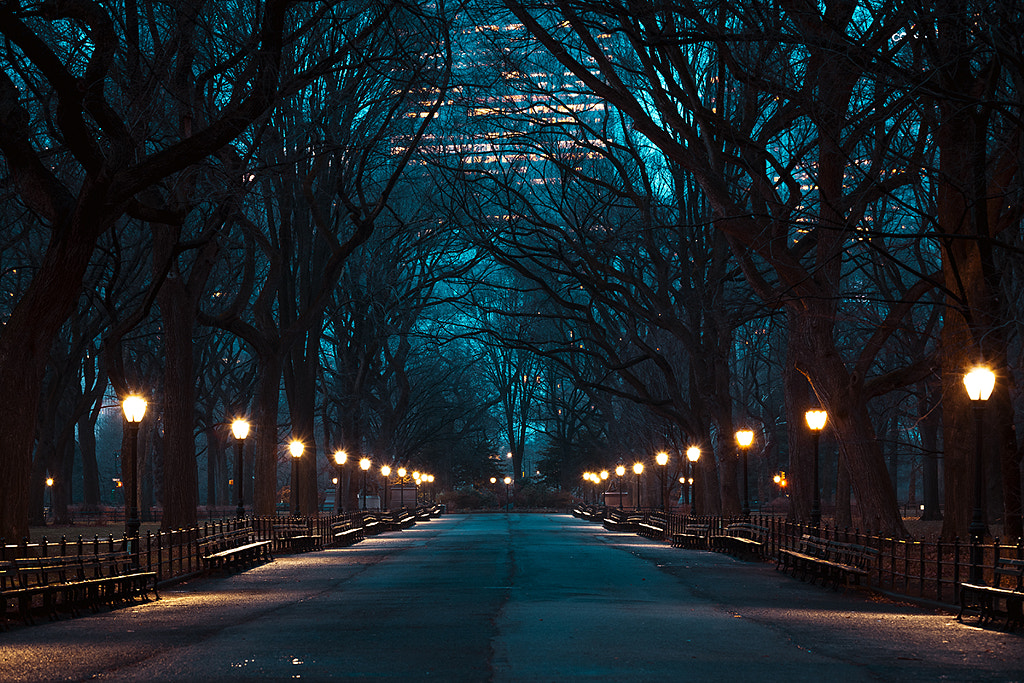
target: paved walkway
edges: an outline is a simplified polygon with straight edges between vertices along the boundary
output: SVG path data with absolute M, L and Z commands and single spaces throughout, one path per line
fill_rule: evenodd
M 552 681 L 585 680 L 648 681 L 937 681 L 1024 681 L 1024 637 L 960 624 L 950 616 L 877 600 L 854 591 L 844 594 L 801 583 L 760 564 L 742 562 L 717 554 L 675 549 L 628 534 L 615 534 L 565 515 L 491 514 L 441 517 L 408 530 L 375 537 L 348 548 L 288 557 L 237 575 L 193 581 L 164 591 L 157 602 L 0 633 L 0 680 L 198 681 L 399 679 L 405 681 Z

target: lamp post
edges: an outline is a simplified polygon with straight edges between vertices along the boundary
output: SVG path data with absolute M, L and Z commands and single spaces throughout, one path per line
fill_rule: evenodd
M 506 488 L 506 513 L 510 512 L 510 486 L 512 482 L 512 478 L 510 476 L 506 476 L 503 480 Z
M 128 478 L 128 487 L 126 493 L 126 521 L 125 534 L 131 546 L 129 550 L 133 567 L 139 567 L 139 537 L 140 521 L 137 501 L 138 495 L 137 460 L 138 438 L 140 424 L 145 414 L 147 406 L 146 400 L 138 396 L 129 396 L 124 399 L 122 406 L 128 438 L 128 457 L 126 467 Z
M 754 433 L 750 430 L 744 429 L 737 431 L 735 435 L 736 441 L 741 451 L 742 459 L 743 499 L 743 504 L 741 512 L 742 516 L 749 516 L 750 512 L 749 495 L 748 456 L 748 451 L 753 441 Z
M 700 458 L 701 452 L 699 446 L 690 446 L 686 451 L 689 473 L 688 479 L 689 497 L 689 501 L 691 508 L 691 515 L 695 499 L 693 485 L 694 478 L 693 475 L 696 464 Z
M 289 443 L 289 451 L 292 458 L 292 488 L 293 514 L 297 517 L 301 516 L 299 492 L 301 476 L 299 470 L 299 459 L 303 453 L 304 447 L 301 441 L 294 440 Z
M 623 510 L 623 475 L 626 474 L 626 466 L 622 464 L 615 465 L 615 488 L 618 493 L 618 509 Z
M 610 476 L 608 470 L 600 470 L 598 483 L 602 485 L 599 490 L 599 503 L 603 505 L 608 501 L 605 501 L 607 489 L 605 483 Z
M 241 419 L 237 419 L 232 422 L 231 427 L 232 434 L 235 440 L 236 454 L 236 461 L 235 474 L 237 493 L 237 499 L 236 518 L 241 519 L 245 516 L 244 507 L 244 479 L 243 475 L 244 461 L 244 441 L 249 431 L 249 423 Z
M 660 476 L 661 480 L 661 507 L 663 512 L 667 512 L 667 492 L 666 469 L 669 458 L 668 453 L 662 450 L 661 452 L 657 453 L 655 459 L 658 465 L 661 466 Z
M 643 463 L 638 462 L 633 465 L 633 471 L 636 476 L 636 487 L 637 495 L 635 509 L 639 511 L 640 509 L 640 477 L 644 469 Z
M 389 510 L 388 501 L 388 491 L 389 477 L 392 469 L 387 465 L 383 465 L 380 470 L 384 480 L 384 495 L 381 508 L 383 510 Z
M 52 488 L 54 484 L 54 480 L 53 477 L 47 477 L 45 482 L 47 497 L 47 501 L 44 501 L 44 526 L 48 516 L 45 509 L 50 510 L 52 516 L 53 497 Z
M 367 484 L 366 479 L 366 474 L 372 464 L 369 458 L 364 457 L 360 459 L 359 464 L 360 468 L 362 471 L 362 510 L 366 511 L 366 488 Z
M 805 414 L 805 420 L 813 436 L 812 490 L 811 524 L 814 528 L 816 533 L 821 521 L 821 512 L 819 478 L 819 454 L 820 434 L 827 421 L 827 412 L 823 410 L 807 410 Z
M 971 401 L 975 424 L 974 489 L 974 502 L 969 531 L 971 542 L 971 564 L 969 579 L 971 583 L 983 584 L 982 559 L 983 550 L 981 544 L 987 532 L 984 511 L 984 493 L 983 434 L 984 412 L 986 404 L 994 388 L 995 376 L 993 372 L 983 367 L 976 367 L 965 374 L 963 380 L 969 397 Z
M 341 511 L 343 504 L 343 467 L 347 460 L 347 453 L 343 450 L 339 449 L 332 455 L 336 466 L 337 474 L 337 484 L 335 496 L 335 515 Z

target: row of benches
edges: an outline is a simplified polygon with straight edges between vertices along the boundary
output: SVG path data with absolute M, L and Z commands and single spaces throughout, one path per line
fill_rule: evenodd
M 878 551 L 866 546 L 823 539 L 804 534 L 797 548 L 778 550 L 778 568 L 797 574 L 804 580 L 815 582 L 819 579 L 836 587 L 860 583 L 878 557 Z M 688 523 L 679 531 L 669 534 L 671 545 L 675 547 L 723 552 L 746 560 L 759 560 L 767 555 L 765 545 L 769 529 L 750 522 L 742 521 L 729 524 L 719 533 L 712 533 L 709 525 L 701 523 Z M 620 511 L 609 510 L 604 513 L 603 525 L 610 530 L 634 532 L 651 538 L 664 538 L 667 521 L 664 516 L 657 513 L 627 514 Z
M 76 616 L 84 609 L 95 611 L 102 607 L 158 596 L 156 586 L 156 572 L 142 571 L 135 567 L 130 552 L 119 551 L 91 554 L 24 558 L 0 562 L 0 603 L 3 607 L 2 623 L 5 629 L 10 616 L 17 614 L 24 623 L 33 623 L 35 615 L 42 613 L 54 620 L 62 611 Z
M 681 530 L 670 533 L 671 545 L 675 547 L 724 552 L 745 559 L 755 560 L 775 556 L 778 569 L 807 581 L 846 588 L 866 581 L 873 567 L 878 566 L 880 554 L 877 549 L 866 545 L 822 538 L 811 534 L 804 534 L 793 548 L 778 548 L 775 553 L 767 553 L 765 545 L 770 530 L 749 522 L 731 523 L 718 533 L 712 533 L 710 525 L 688 521 Z M 1024 558 L 997 557 L 993 569 L 994 585 L 966 582 L 959 585 L 959 611 L 957 618 L 962 621 L 965 614 L 977 614 L 981 625 L 1004 618 L 1006 629 L 1024 628 Z M 655 538 L 664 538 L 666 522 L 658 513 L 627 513 L 617 510 L 606 510 L 601 521 L 606 529 L 619 532 L 631 532 Z
M 62 612 L 75 616 L 85 609 L 96 611 L 101 607 L 158 597 L 155 572 L 140 570 L 127 550 L 25 558 L 0 561 L 0 600 L 3 629 L 14 615 L 30 625 L 39 614 L 55 620 Z M 197 553 L 206 571 L 235 571 L 273 560 L 275 548 L 291 552 L 306 552 L 320 547 L 322 541 L 305 523 L 284 521 L 273 526 L 273 540 L 258 540 L 250 526 L 210 534 L 197 541 Z M 382 531 L 408 529 L 419 519 L 429 519 L 438 510 L 427 509 L 368 514 L 336 523 L 329 530 L 335 546 L 348 546 L 362 540 L 368 535 Z

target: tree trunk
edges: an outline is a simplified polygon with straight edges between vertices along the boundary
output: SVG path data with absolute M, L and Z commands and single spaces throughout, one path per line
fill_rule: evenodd
M 161 287 L 157 297 L 163 325 L 164 359 L 164 370 L 162 414 L 164 447 L 163 474 L 163 511 L 162 529 L 167 530 L 191 527 L 197 522 L 198 495 L 198 474 L 196 457 L 194 428 L 195 386 L 192 339 L 196 316 L 196 312 L 182 277 L 173 270 Z
M 924 509 L 921 519 L 931 521 L 941 520 L 943 516 L 941 510 L 939 490 L 939 450 L 938 437 L 941 415 L 938 409 L 930 399 L 931 389 L 928 384 L 923 383 L 918 387 L 919 423 L 922 445 L 922 492 Z
M 280 451 L 278 432 L 279 392 L 283 362 L 276 350 L 258 355 L 258 368 L 257 391 L 254 407 L 254 438 L 253 497 L 254 514 L 260 516 L 268 516 L 276 514 L 276 508 L 278 485 L 278 458 Z
M 82 206 L 89 204 L 87 196 L 79 201 L 78 209 L 65 225 L 54 229 L 54 236 L 34 277 L 0 332 L 0 395 L 18 398 L 9 402 L 0 413 L 0 481 L 4 482 L 4 495 L 0 497 L 0 538 L 19 539 L 28 535 L 28 496 L 38 410 L 43 379 L 53 342 L 77 301 L 97 236 L 106 222 L 95 216 L 85 216 Z
M 91 410 L 86 414 L 82 415 L 78 421 L 78 439 L 82 462 L 83 498 L 83 504 L 86 510 L 97 510 L 101 500 L 99 478 L 99 469 L 96 454 L 95 419 L 95 413 Z

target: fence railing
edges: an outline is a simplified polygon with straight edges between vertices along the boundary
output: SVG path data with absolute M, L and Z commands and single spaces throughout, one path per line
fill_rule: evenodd
M 255 540 L 269 540 L 274 542 L 274 552 L 282 552 L 289 548 L 284 538 L 295 534 L 297 527 L 304 527 L 306 535 L 315 536 L 318 540 L 317 547 L 327 547 L 333 545 L 332 525 L 349 522 L 362 527 L 370 518 L 379 518 L 385 513 L 375 512 L 356 512 L 329 516 L 300 517 L 263 516 L 207 521 L 187 529 L 164 531 L 149 531 L 140 535 L 138 552 L 140 568 L 156 572 L 158 584 L 194 575 L 204 570 L 201 549 L 205 540 L 241 529 L 250 529 Z M 69 539 L 65 536 L 54 542 L 42 536 L 39 541 L 31 542 L 26 539 L 16 544 L 8 544 L 0 538 L 0 562 L 17 559 L 36 557 L 97 555 L 110 552 L 125 552 L 129 550 L 128 539 L 122 535 L 101 537 Z M 415 510 L 417 518 L 437 514 L 438 507 L 422 507 Z
M 952 541 L 901 539 L 863 533 L 856 529 L 843 529 L 822 525 L 816 529 L 809 525 L 790 521 L 778 516 L 754 514 L 749 518 L 730 518 L 671 514 L 667 518 L 666 538 L 670 539 L 672 534 L 681 533 L 686 525 L 706 525 L 711 536 L 724 534 L 729 524 L 740 521 L 749 521 L 768 530 L 762 540 L 765 558 L 774 561 L 778 559 L 780 549 L 796 549 L 804 535 L 810 534 L 825 539 L 871 547 L 878 551 L 877 559 L 869 571 L 867 586 L 895 594 L 950 605 L 957 604 L 959 583 L 968 580 L 974 544 L 956 539 Z M 981 544 L 981 575 L 987 585 L 996 585 L 995 568 L 1001 558 L 1024 559 L 1024 538 L 1007 544 L 997 538 L 990 542 Z M 598 506 L 585 506 L 588 510 L 586 518 L 600 522 L 603 518 L 605 508 Z M 638 511 L 646 516 L 660 511 Z

